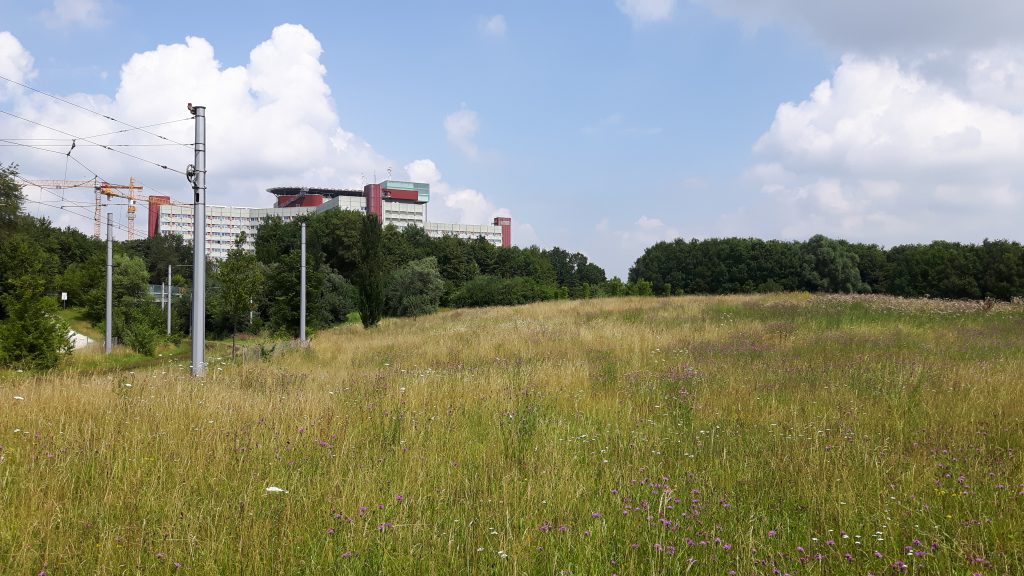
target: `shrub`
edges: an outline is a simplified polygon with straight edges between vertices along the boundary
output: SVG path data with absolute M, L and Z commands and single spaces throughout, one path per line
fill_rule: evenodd
M 56 367 L 62 358 L 72 352 L 68 326 L 57 316 L 55 299 L 44 293 L 42 280 L 38 278 L 24 277 L 13 282 L 13 291 L 1 297 L 8 314 L 7 318 L 0 322 L 0 365 L 19 369 L 44 370 Z
M 444 281 L 441 276 L 436 258 L 429 257 L 413 261 L 389 274 L 385 295 L 384 313 L 390 316 L 414 316 L 432 313 L 437 310 L 444 288 Z

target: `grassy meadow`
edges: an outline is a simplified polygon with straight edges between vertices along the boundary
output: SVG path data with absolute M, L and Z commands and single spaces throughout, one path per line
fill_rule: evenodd
M 522 307 L 451 311 L 417 319 L 389 320 L 370 332 L 353 325 L 316 335 L 311 349 L 239 367 L 212 356 L 208 376 L 195 381 L 180 358 L 134 371 L 87 369 L 75 364 L 47 375 L 5 374 L 0 382 L 0 575 L 147 574 L 742 574 L 1024 574 L 1024 306 L 792 294 L 779 296 L 636 298 L 552 302 Z

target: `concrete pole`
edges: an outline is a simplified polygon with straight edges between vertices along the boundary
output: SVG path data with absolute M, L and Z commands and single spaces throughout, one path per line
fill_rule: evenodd
M 301 259 L 300 270 L 300 343 L 303 347 L 307 345 L 306 334 L 306 222 L 301 222 L 301 244 L 300 257 Z
M 166 283 L 162 281 L 161 285 L 160 302 L 161 306 L 161 310 L 164 310 L 166 305 Z
M 192 340 L 192 376 L 202 376 L 205 369 L 205 275 L 206 185 L 205 106 L 196 106 L 191 108 L 195 118 L 195 142 L 194 146 L 195 156 L 193 181 L 194 201 L 193 238 L 194 248 L 193 279 Z
M 168 265 L 167 276 L 167 287 L 168 291 L 167 304 L 167 316 L 166 320 L 167 328 L 167 335 L 171 336 L 171 321 L 172 317 L 171 308 L 171 300 L 173 292 L 172 285 L 172 265 Z
M 111 354 L 113 345 L 112 340 L 112 301 L 113 279 L 113 228 L 112 213 L 107 213 L 107 247 L 106 270 L 106 299 L 105 322 L 105 331 L 104 350 L 106 354 Z

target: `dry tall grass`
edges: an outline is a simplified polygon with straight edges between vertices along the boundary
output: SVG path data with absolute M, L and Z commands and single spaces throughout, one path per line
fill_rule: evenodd
M 414 320 L 390 320 L 370 332 L 353 326 L 318 335 L 309 351 L 242 368 L 214 362 L 207 377 L 196 382 L 175 362 L 155 370 L 82 376 L 80 372 L 14 377 L 0 384 L 0 573 L 7 574 L 495 574 L 739 574 L 1024 573 L 1024 476 L 1021 383 L 1024 366 L 1024 309 L 1003 305 L 987 311 L 974 304 L 787 295 L 766 297 L 622 299 L 548 303 L 516 308 L 452 311 Z

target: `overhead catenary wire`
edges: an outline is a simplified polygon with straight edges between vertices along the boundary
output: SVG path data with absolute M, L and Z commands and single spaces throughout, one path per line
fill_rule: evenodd
M 18 178 L 24 182 L 23 186 L 40 190 L 45 191 L 58 198 L 65 204 L 91 208 L 95 206 L 95 202 L 91 201 L 85 202 L 67 201 L 62 193 L 70 187 L 62 186 L 52 187 L 39 185 L 39 184 L 18 175 Z M 191 206 L 191 203 L 171 199 L 165 204 L 177 206 Z M 109 202 L 102 202 L 102 206 L 131 206 L 130 202 Z M 97 175 L 98 182 L 94 183 L 98 187 L 102 187 L 102 182 L 107 182 Z M 147 184 L 147 187 L 154 190 L 160 195 L 165 194 Z M 148 202 L 148 197 L 144 196 L 138 199 L 143 202 Z M 61 195 L 56 194 L 53 190 L 61 190 Z M 90 181 L 88 180 L 81 183 L 84 184 Z M 93 219 L 92 215 L 89 219 Z
M 164 140 L 183 146 L 191 146 L 191 144 L 186 144 L 175 141 L 169 138 L 146 129 L 148 127 L 137 126 L 79 104 L 17 81 L 0 74 L 0 79 L 19 86 L 82 110 L 128 127 L 132 130 L 138 130 Z
M 89 221 L 93 221 L 93 215 L 88 213 L 80 212 L 73 210 L 72 207 L 66 204 L 51 202 L 40 200 L 35 200 L 28 198 L 24 198 L 24 202 L 55 208 L 76 216 L 80 217 Z M 128 227 L 115 222 L 115 228 L 126 233 L 128 232 Z
M 75 162 L 94 177 L 105 181 L 105 179 L 100 176 L 94 171 L 79 160 L 74 156 L 58 150 L 53 150 L 32 145 L 20 143 L 12 142 L 6 139 L 0 139 L 0 142 L 5 142 L 24 147 L 41 151 L 58 154 L 62 156 L 66 156 L 71 160 Z
M 75 147 L 101 147 L 105 148 L 126 147 L 160 147 L 177 146 L 174 144 L 135 144 L 113 143 L 107 144 L 95 143 L 87 143 L 85 144 L 76 144 Z M 4 138 L 3 141 L 11 143 L 5 144 L 0 144 L 0 146 L 14 146 L 23 145 L 19 142 L 30 141 L 37 141 L 42 139 L 20 139 Z M 52 146 L 67 147 L 67 141 L 74 141 L 73 139 L 69 139 L 60 143 L 37 143 L 36 146 Z
M 68 132 L 12 113 L 4 110 L 0 110 L 0 114 L 4 114 L 9 116 L 65 135 L 75 140 L 83 141 L 149 164 L 173 172 L 183 175 L 187 174 L 183 171 L 175 169 L 163 164 L 158 163 L 107 145 L 95 142 L 88 138 L 80 137 Z M 11 143 L 16 143 L 6 140 Z
M 145 131 L 146 128 L 149 128 L 193 120 L 192 116 L 174 120 L 159 122 L 138 127 L 132 127 L 124 129 L 91 136 L 87 138 L 96 138 L 118 134 L 127 133 L 135 131 Z M 160 136 L 162 138 L 169 141 L 169 145 L 179 145 L 189 147 L 193 146 L 193 143 L 183 143 L 174 141 L 164 137 Z

